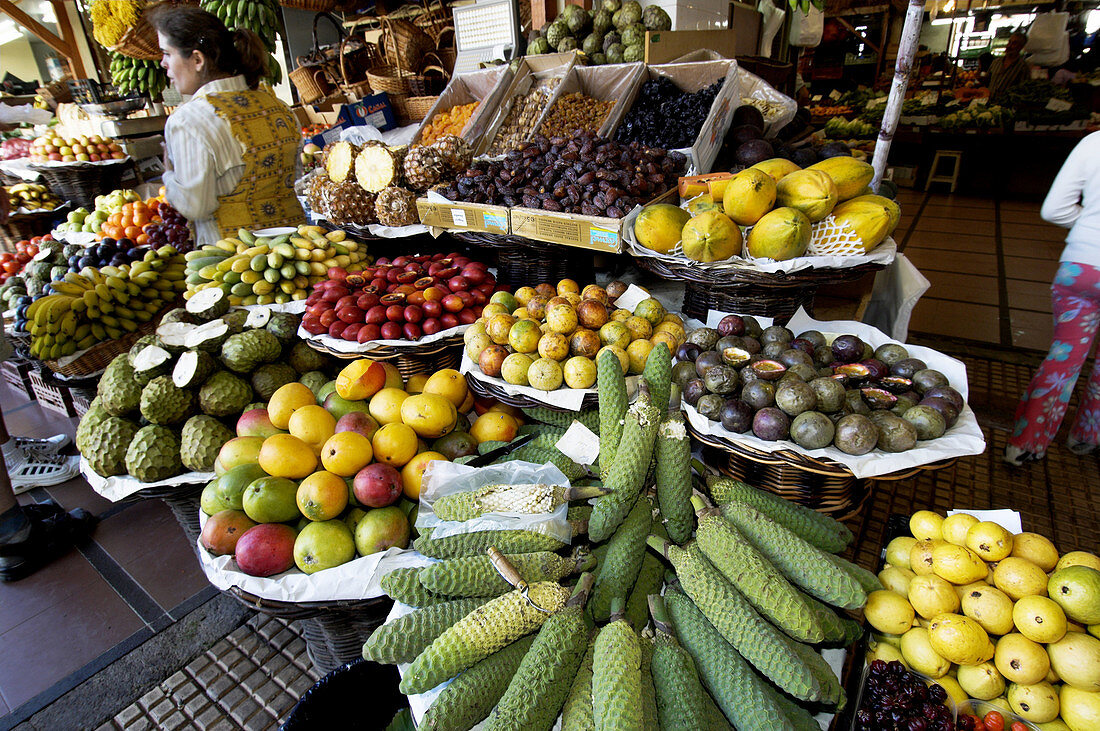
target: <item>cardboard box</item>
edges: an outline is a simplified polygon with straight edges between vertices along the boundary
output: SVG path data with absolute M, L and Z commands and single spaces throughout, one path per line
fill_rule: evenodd
M 731 123 L 733 111 L 741 104 L 741 87 L 738 77 L 738 66 L 734 60 L 715 60 L 691 63 L 681 63 L 647 66 L 636 87 L 624 101 L 627 110 L 632 108 L 644 83 L 659 76 L 666 76 L 681 89 L 693 93 L 721 80 L 722 85 L 693 145 L 686 152 L 690 155 L 694 168 L 694 174 L 709 173 Z
M 427 226 L 455 230 L 477 231 L 496 234 L 509 234 L 509 209 L 503 206 L 458 202 L 436 202 L 425 197 L 417 199 L 417 208 L 421 223 Z
M 645 63 L 652 65 L 676 62 L 686 55 L 706 50 L 712 54 L 709 58 L 693 57 L 689 60 L 711 60 L 717 57 L 731 59 L 738 55 L 738 36 L 727 30 L 677 30 L 673 31 L 647 31 L 645 45 Z M 756 52 L 754 48 L 750 50 L 741 49 L 741 54 Z
M 645 67 L 642 62 L 626 64 L 613 64 L 589 67 L 574 66 L 563 78 L 555 91 L 554 97 L 544 110 L 536 126 L 536 134 L 542 133 L 541 128 L 557 102 L 563 95 L 579 92 L 591 98 L 602 101 L 614 101 L 615 103 L 597 132 L 600 137 L 611 138 L 627 110 L 626 99 L 635 91 L 645 72 Z
M 448 84 L 420 125 L 413 138 L 413 144 L 419 142 L 425 127 L 438 113 L 476 101 L 481 103 L 469 120 L 461 136 L 475 147 L 485 131 L 485 127 L 491 122 L 513 77 L 511 69 L 505 65 L 501 65 L 455 76 Z
M 396 126 L 395 115 L 386 93 L 382 92 L 353 103 L 341 105 L 335 113 L 336 117 L 329 129 L 312 137 L 309 141 L 321 147 L 339 139 L 342 130 L 353 126 L 370 125 L 375 127 L 380 131 L 386 131 Z
M 511 209 L 510 216 L 512 234 L 536 240 L 594 250 L 607 253 L 621 253 L 623 248 L 623 228 L 626 218 L 611 218 L 558 213 L 520 207 Z M 677 195 L 677 190 L 671 189 L 649 203 L 672 201 Z
M 486 126 L 480 142 L 475 148 L 475 158 L 486 154 L 494 142 L 500 128 L 511 109 L 515 96 L 526 94 L 536 83 L 562 79 L 575 64 L 577 57 L 577 52 L 546 54 L 523 57 L 511 81 L 502 95 L 491 120 Z M 546 107 L 553 103 L 555 96 L 550 93 Z

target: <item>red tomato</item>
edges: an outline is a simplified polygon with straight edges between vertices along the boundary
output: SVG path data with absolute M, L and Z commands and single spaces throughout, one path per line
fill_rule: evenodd
M 1003 731 L 1004 727 L 1004 718 L 998 711 L 990 711 L 984 716 L 983 723 L 988 731 Z
M 1016 721 L 1011 725 L 1011 731 L 1028 731 L 1028 727 L 1022 722 Z

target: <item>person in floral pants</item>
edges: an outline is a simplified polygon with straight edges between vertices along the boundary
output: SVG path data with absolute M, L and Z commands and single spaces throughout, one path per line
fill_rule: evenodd
M 1052 288 L 1054 325 L 1053 340 L 1048 354 L 1031 381 L 1016 410 L 1014 429 L 1005 450 L 1004 461 L 1017 466 L 1043 457 L 1060 428 L 1082 367 L 1090 352 L 1100 324 L 1100 133 L 1092 133 L 1076 146 L 1058 174 L 1042 206 L 1041 215 L 1047 221 L 1070 228 Z M 1094 367 L 1067 439 L 1069 449 L 1080 456 L 1090 453 L 1100 444 L 1100 363 L 1099 359 Z

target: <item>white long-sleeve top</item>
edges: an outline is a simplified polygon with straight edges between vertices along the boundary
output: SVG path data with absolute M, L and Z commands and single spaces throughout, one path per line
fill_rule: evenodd
M 218 115 L 206 96 L 213 93 L 249 89 L 242 75 L 211 81 L 200 87 L 192 97 L 173 112 L 165 124 L 165 149 L 170 169 L 163 174 L 167 201 L 195 225 L 198 246 L 216 243 L 221 237 L 213 215 L 219 206 L 218 197 L 232 193 L 237 186 L 245 169 L 242 144 L 233 134 L 229 123 Z
M 1095 132 L 1082 139 L 1071 152 L 1056 177 L 1043 203 L 1040 216 L 1046 221 L 1070 229 L 1060 260 L 1081 263 L 1100 268 L 1100 132 Z

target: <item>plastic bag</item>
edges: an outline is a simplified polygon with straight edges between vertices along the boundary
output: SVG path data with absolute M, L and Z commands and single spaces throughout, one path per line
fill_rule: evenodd
M 809 48 L 818 46 L 822 40 L 824 24 L 824 15 L 823 11 L 810 4 L 808 12 L 794 11 L 792 15 L 789 36 L 789 45 L 797 47 Z
M 431 528 L 433 538 L 491 530 L 529 530 L 553 537 L 567 544 L 571 542 L 572 530 L 566 518 L 568 506 L 564 504 L 551 513 L 534 514 L 518 513 L 488 513 L 471 520 L 461 522 L 443 521 L 436 516 L 433 509 L 434 502 L 443 496 L 477 489 L 490 484 L 541 484 L 570 486 L 568 478 L 553 464 L 539 465 L 516 460 L 483 467 L 474 467 L 441 461 L 431 462 L 424 474 L 416 525 L 418 531 Z
M 772 54 L 772 45 L 775 38 L 781 28 L 786 15 L 786 11 L 776 6 L 772 0 L 760 0 L 757 7 L 763 18 L 760 36 L 758 55 L 769 59 Z

